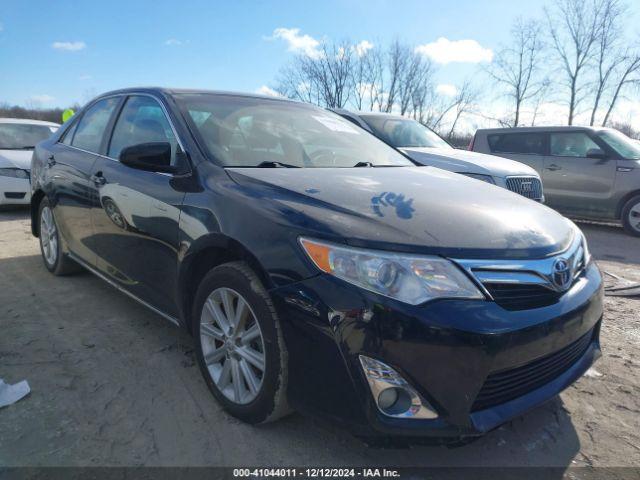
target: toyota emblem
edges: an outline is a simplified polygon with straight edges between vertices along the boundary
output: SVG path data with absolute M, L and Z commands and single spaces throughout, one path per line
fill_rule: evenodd
M 572 279 L 571 269 L 568 261 L 562 258 L 554 260 L 553 266 L 552 279 L 553 283 L 557 289 L 561 290 L 565 290 L 570 286 Z

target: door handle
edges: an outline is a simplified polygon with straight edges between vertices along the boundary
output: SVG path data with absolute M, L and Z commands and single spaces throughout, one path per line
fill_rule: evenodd
M 53 154 L 50 154 L 48 157 L 46 164 L 49 167 L 51 167 L 55 165 L 56 163 L 55 158 Z
M 555 164 L 552 164 L 545 168 L 548 170 L 553 171 L 561 170 L 562 168 L 562 167 Z
M 105 177 L 103 175 L 101 171 L 97 172 L 95 173 L 97 174 L 91 175 L 90 179 L 94 184 L 97 187 L 104 185 L 107 182 Z

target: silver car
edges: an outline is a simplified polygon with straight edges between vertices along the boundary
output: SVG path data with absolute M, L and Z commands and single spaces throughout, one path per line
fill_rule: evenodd
M 525 164 L 491 155 L 482 154 L 456 149 L 428 128 L 416 121 L 405 117 L 385 113 L 365 112 L 352 112 L 342 109 L 334 109 L 335 112 L 376 136 L 391 146 L 397 149 L 419 164 L 431 166 L 457 173 L 505 188 L 542 203 L 544 199 L 542 182 L 535 170 Z
M 31 200 L 30 191 L 30 167 L 34 146 L 41 141 L 46 139 L 60 127 L 56 123 L 34 120 L 7 118 L 0 118 L 0 206 L 7 205 L 29 205 Z
M 539 172 L 544 182 L 546 204 L 571 217 L 598 220 L 619 220 L 629 233 L 640 237 L 640 145 L 616 130 L 604 128 L 564 126 L 560 127 L 536 127 L 509 129 L 482 129 L 477 131 L 469 150 L 497 155 L 528 164 Z

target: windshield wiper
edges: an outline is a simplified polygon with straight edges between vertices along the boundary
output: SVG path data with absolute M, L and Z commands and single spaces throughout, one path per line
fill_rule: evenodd
M 285 163 L 276 161 L 264 161 L 256 165 L 257 168 L 302 168 L 298 166 Z
M 0 149 L 9 150 L 31 150 L 35 148 L 35 146 L 21 146 L 19 147 L 0 147 Z
M 353 166 L 353 168 L 362 167 L 374 167 L 374 166 L 372 162 L 364 161 L 360 161 Z

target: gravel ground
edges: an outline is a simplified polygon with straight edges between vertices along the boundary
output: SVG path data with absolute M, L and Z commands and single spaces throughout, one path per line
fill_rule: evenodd
M 458 448 L 416 446 L 402 449 L 370 449 L 339 427 L 294 414 L 277 423 L 259 427 L 246 426 L 223 412 L 209 393 L 194 362 L 192 338 L 88 273 L 55 279 L 43 267 L 37 242 L 31 235 L 27 211 L 0 212 L 0 378 L 11 384 L 27 378 L 33 392 L 12 406 L 0 409 L 0 466 L 187 466 L 287 465 L 476 466 L 640 466 L 640 299 L 608 297 L 602 334 L 603 356 L 591 371 L 559 397 L 492 432 L 472 444 Z M 619 228 L 583 224 L 592 250 L 602 269 L 640 281 L 640 240 L 627 236 Z

